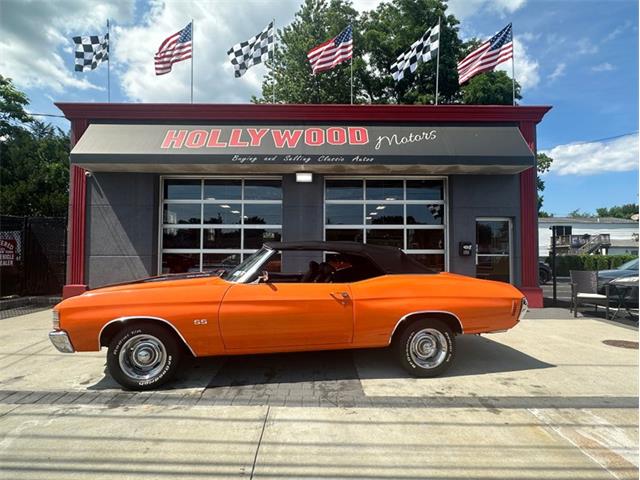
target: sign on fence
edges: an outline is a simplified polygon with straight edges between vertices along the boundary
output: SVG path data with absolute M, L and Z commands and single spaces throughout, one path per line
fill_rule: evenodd
M 8 266 L 10 267 L 14 266 L 16 259 L 16 250 L 17 244 L 16 240 L 12 239 L 0 239 L 0 267 Z

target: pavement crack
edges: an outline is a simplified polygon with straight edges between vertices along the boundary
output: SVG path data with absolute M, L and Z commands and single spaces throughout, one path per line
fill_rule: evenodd
M 268 419 L 270 411 L 270 406 L 267 406 L 267 409 L 263 423 L 261 432 L 256 449 L 253 462 L 250 476 L 250 480 L 253 480 L 255 469 L 260 448 L 262 440 Z

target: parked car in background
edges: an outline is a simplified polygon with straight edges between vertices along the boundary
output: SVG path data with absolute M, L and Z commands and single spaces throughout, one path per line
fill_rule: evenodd
M 456 350 L 455 335 L 504 331 L 515 326 L 527 311 L 527 303 L 522 293 L 510 284 L 447 273 L 435 273 L 397 248 L 349 242 L 299 242 L 295 243 L 268 243 L 236 267 L 219 276 L 206 272 L 156 277 L 126 284 L 95 289 L 63 301 L 54 308 L 54 329 L 50 334 L 51 343 L 61 352 L 96 351 L 108 346 L 107 366 L 112 377 L 126 389 L 145 390 L 156 388 L 175 375 L 180 355 L 206 356 L 381 347 L 392 346 L 400 365 L 417 377 L 432 377 L 446 370 L 454 358 Z M 270 265 L 280 265 L 281 252 L 289 251 L 311 258 L 307 272 L 270 272 Z
M 598 274 L 598 293 L 605 294 L 605 285 L 609 284 L 612 280 L 625 277 L 639 276 L 639 260 L 636 258 L 625 263 L 614 269 L 599 271 Z M 632 305 L 638 306 L 638 291 L 637 289 L 626 299 L 629 304 Z M 610 285 L 610 295 L 615 298 L 617 293 L 614 285 Z
M 539 285 L 543 285 L 547 283 L 551 280 L 552 276 L 552 272 L 551 267 L 544 262 L 540 261 L 539 262 Z

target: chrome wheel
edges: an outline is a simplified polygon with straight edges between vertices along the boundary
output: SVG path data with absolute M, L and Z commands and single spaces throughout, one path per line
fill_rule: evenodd
M 408 352 L 413 362 L 423 369 L 432 369 L 437 367 L 442 364 L 446 357 L 449 349 L 445 335 L 437 329 L 430 328 L 426 328 L 416 332 L 411 339 L 408 348 Z
M 138 334 L 127 340 L 120 350 L 119 357 L 119 365 L 121 369 L 129 378 L 137 380 L 147 380 L 152 378 L 159 374 L 165 368 L 167 361 L 167 352 L 165 346 L 159 339 L 152 335 L 148 334 Z

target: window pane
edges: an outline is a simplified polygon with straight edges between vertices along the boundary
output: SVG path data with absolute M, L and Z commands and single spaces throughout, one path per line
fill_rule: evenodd
M 166 228 L 163 231 L 163 248 L 166 249 L 172 248 L 189 249 L 200 249 L 200 229 L 188 229 Z
M 384 224 L 397 224 L 402 225 L 404 220 L 403 213 L 403 205 L 382 205 L 368 204 L 366 207 L 366 218 L 367 224 L 381 225 Z
M 282 188 L 280 180 L 245 180 L 245 187 L 244 196 L 245 200 L 282 200 Z
M 200 204 L 164 204 L 164 223 L 169 224 L 200 224 L 200 211 L 201 207 Z
M 363 180 L 326 180 L 326 200 L 354 200 L 363 199 Z
M 444 184 L 442 180 L 407 180 L 406 190 L 407 200 L 443 200 L 444 198 L 443 194 Z
M 363 243 L 363 229 L 326 229 L 326 241 L 353 241 Z
M 201 180 L 164 180 L 164 199 L 201 199 Z
M 338 205 L 334 204 L 326 204 L 326 225 L 359 225 L 363 224 L 363 204 L 354 205 L 342 204 Z
M 212 253 L 204 253 L 203 256 L 203 270 L 207 270 L 230 269 L 234 267 L 240 263 L 241 259 L 240 254 Z
M 241 180 L 226 180 L 222 179 L 220 180 L 205 180 L 204 185 L 204 200 L 241 200 Z
M 205 228 L 203 234 L 203 248 L 208 249 L 219 249 L 223 248 L 236 249 L 240 248 L 241 240 L 240 229 L 211 229 Z
M 244 224 L 261 224 L 280 225 L 282 221 L 282 208 L 281 204 L 245 204 L 244 211 Z
M 162 257 L 162 274 L 171 273 L 176 273 L 195 272 L 199 271 L 200 254 L 174 254 L 164 253 Z
M 407 204 L 407 224 L 437 225 L 443 225 L 444 209 L 444 205 L 439 204 L 431 205 L 423 205 Z
M 509 254 L 509 221 L 478 221 L 476 225 L 477 229 L 477 254 Z
M 444 255 L 440 254 L 414 254 L 410 255 L 412 259 L 416 260 L 424 265 L 437 271 L 444 271 Z
M 444 229 L 430 230 L 407 229 L 407 249 L 444 249 Z
M 403 230 L 391 230 L 369 229 L 367 232 L 367 243 L 372 244 L 390 246 L 401 248 L 404 248 L 404 239 Z
M 281 241 L 281 229 L 250 229 L 248 228 L 244 230 L 244 249 L 260 249 L 265 242 L 276 242 Z
M 204 210 L 204 224 L 241 224 L 241 204 L 204 204 L 203 208 Z
M 403 200 L 403 180 L 367 180 L 366 185 L 366 200 Z
M 281 272 L 282 263 L 280 253 L 275 255 L 271 256 L 267 262 L 262 269 L 273 273 L 277 273 Z
M 503 256 L 498 257 L 492 256 L 479 256 L 477 261 L 476 272 L 476 278 L 509 282 L 509 257 Z

